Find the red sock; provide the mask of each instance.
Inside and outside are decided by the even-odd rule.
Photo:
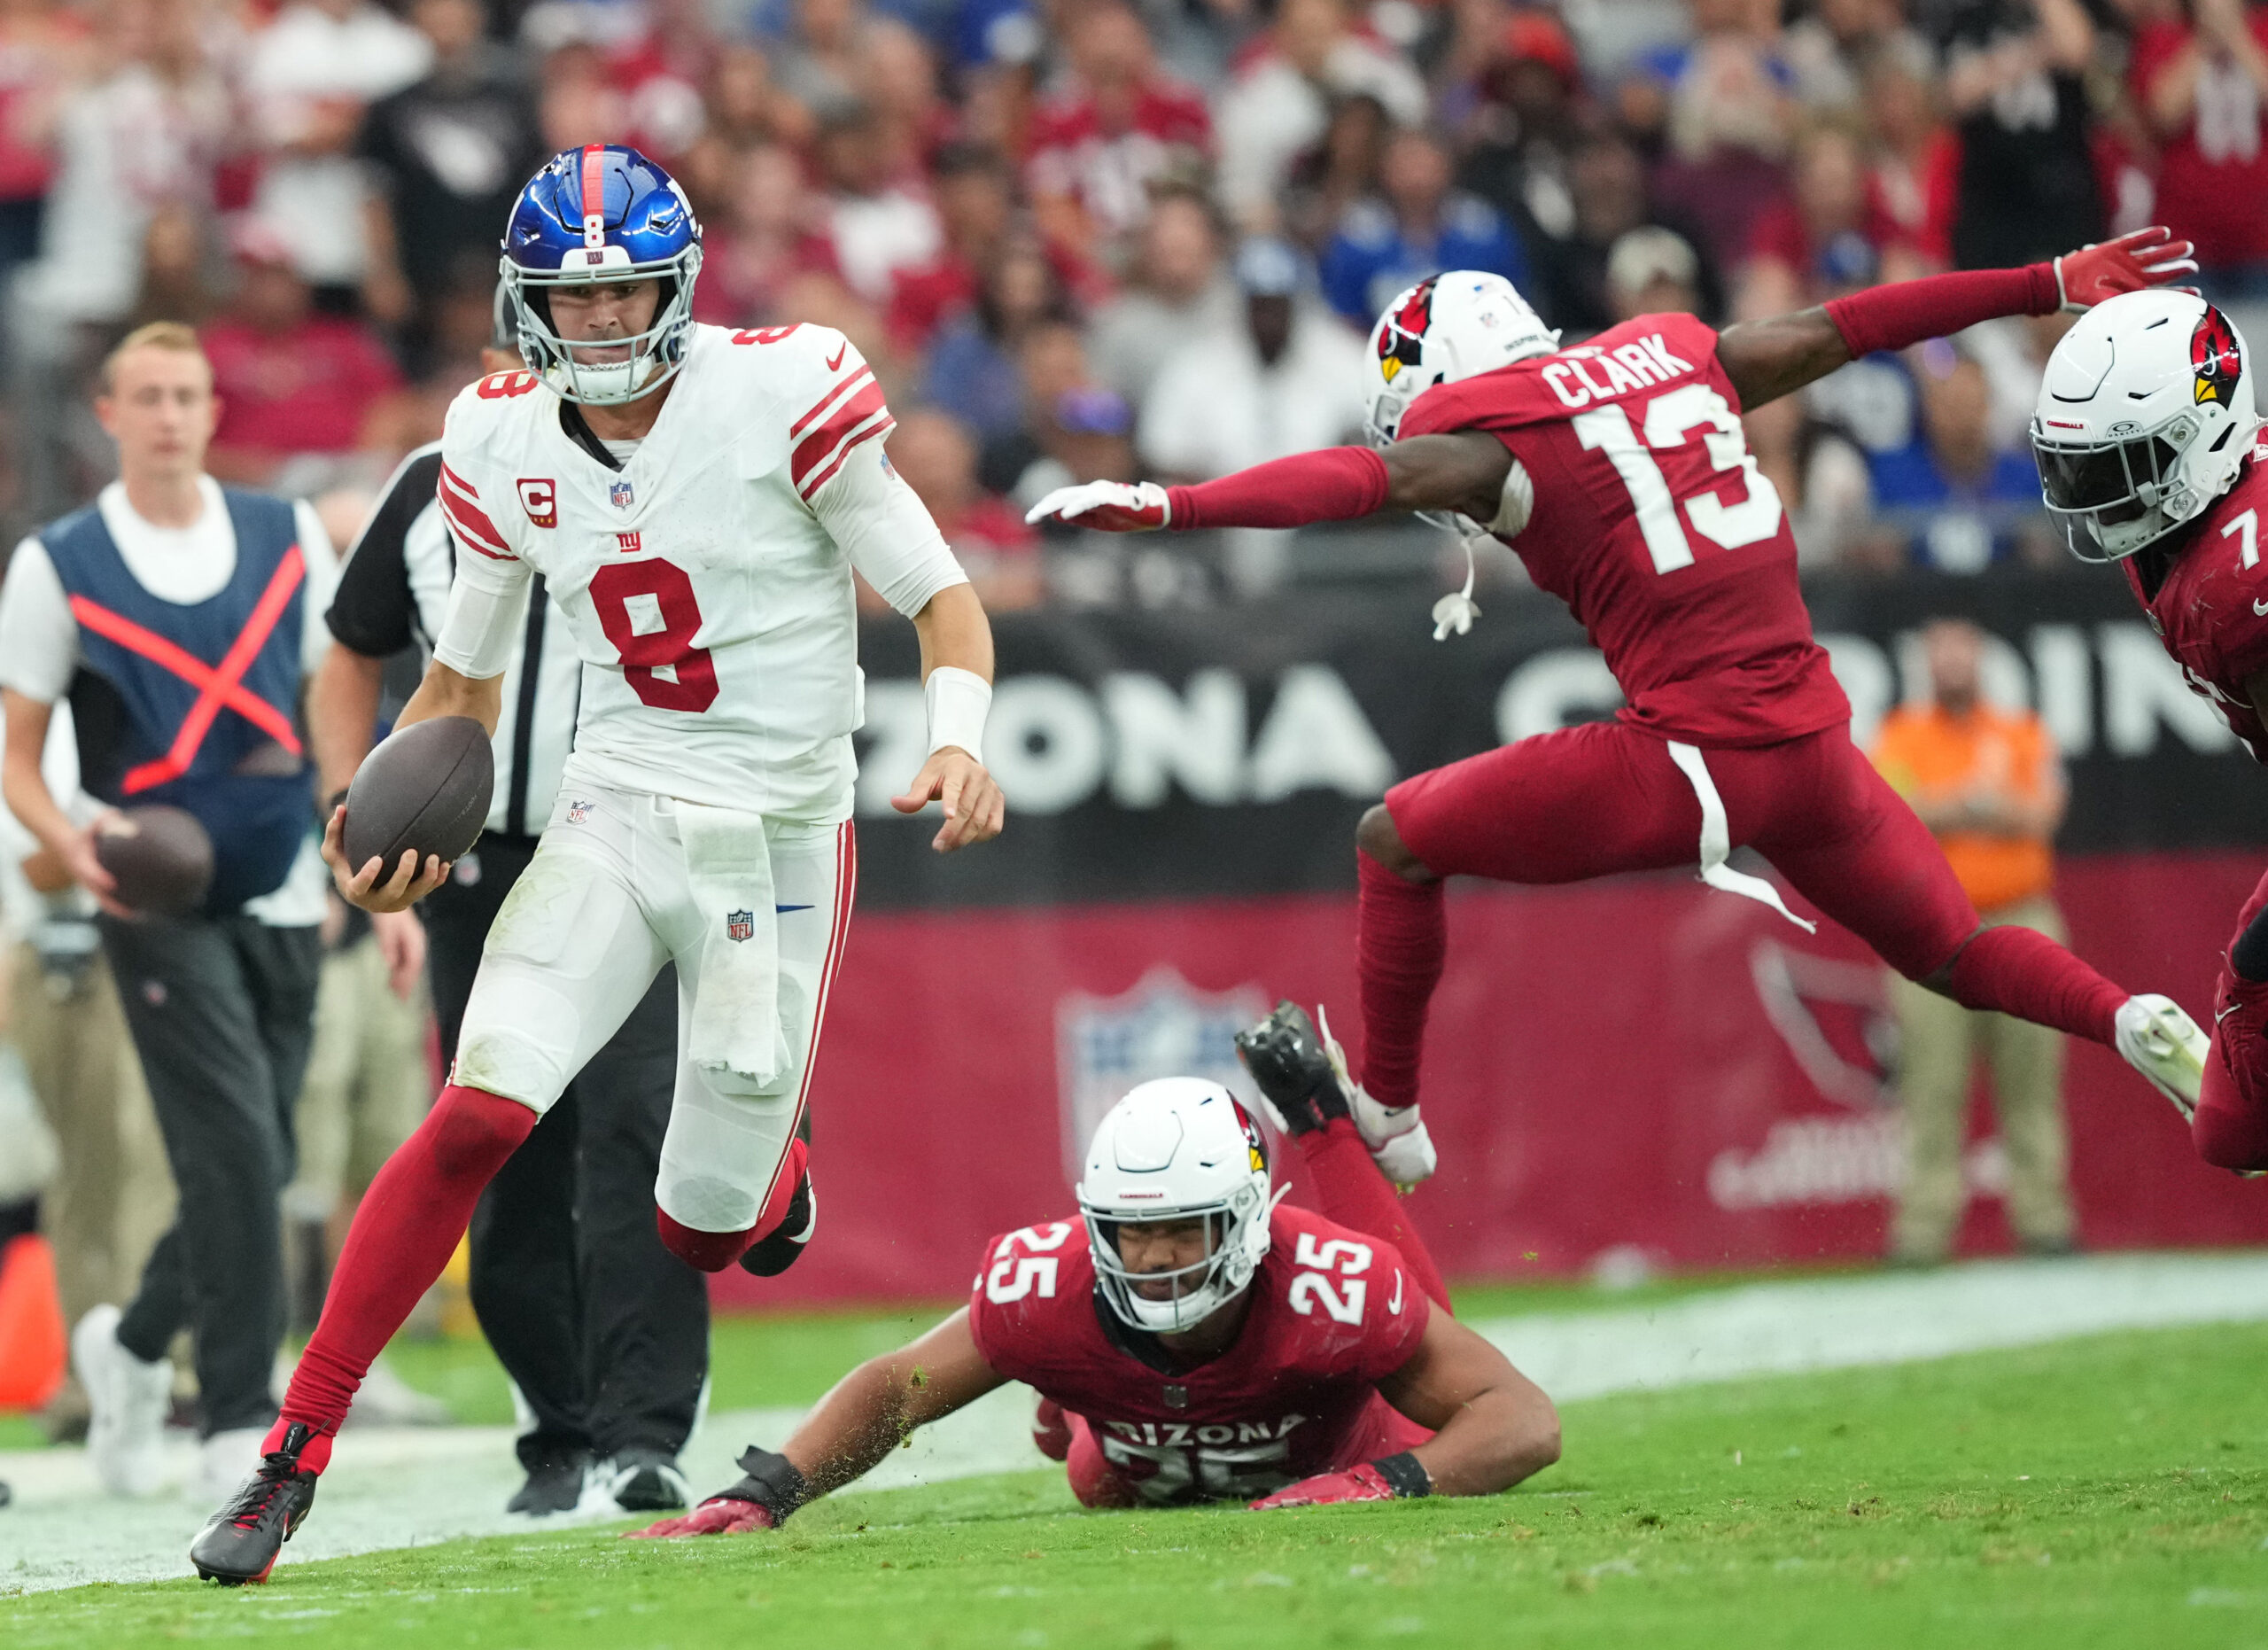
[[[2115,1014],[2130,994],[2056,942],[2031,930],[2011,924],[1982,929],[1966,943],[1953,962],[1951,982],[1953,998],[1969,1008],[2002,1012],[2108,1046],[2115,1046]]]
[[[274,1447],[291,1421],[304,1422],[318,1435],[333,1434],[343,1420],[368,1368],[441,1272],[465,1231],[480,1192],[539,1121],[532,1109],[483,1091],[453,1085],[446,1088],[423,1125],[388,1160],[373,1180],[354,1216],[317,1328],[295,1371],[268,1447]],[[329,1437],[322,1435],[300,1453],[301,1466],[319,1471],[329,1455]]]
[[[657,1227],[665,1248],[691,1267],[713,1273],[733,1265],[756,1242],[776,1228],[786,1217],[796,1187],[806,1171],[809,1149],[803,1140],[792,1138],[766,1205],[756,1223],[742,1231],[713,1232],[687,1226],[656,1206]]]
[[[1321,1130],[1299,1137],[1299,1147],[1315,1179],[1322,1213],[1340,1225],[1392,1243],[1400,1252],[1412,1279],[1443,1311],[1450,1310],[1449,1296],[1424,1242],[1407,1217],[1404,1205],[1371,1157],[1352,1120],[1334,1117]]]
[[[1442,883],[1411,883],[1358,851],[1359,887],[1357,956],[1364,1034],[1363,1081],[1368,1094],[1386,1105],[1399,1108],[1416,1103],[1420,1057],[1429,1000],[1441,976],[1446,951],[1446,919]]]

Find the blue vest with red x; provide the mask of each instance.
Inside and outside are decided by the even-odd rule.
[[[71,691],[85,790],[113,806],[171,805],[198,816],[214,844],[215,874],[205,913],[222,915],[283,884],[313,819],[312,778],[293,720],[299,691],[305,565],[292,504],[280,498],[223,489],[236,541],[236,565],[228,584],[204,602],[181,605],[151,594],[130,572],[96,506],[66,516],[39,533],[77,619],[83,666]]]

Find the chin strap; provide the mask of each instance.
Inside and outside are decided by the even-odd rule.
[[[1433,639],[1438,642],[1444,641],[1453,633],[1460,636],[1469,634],[1481,610],[1472,598],[1477,570],[1474,543],[1488,536],[1487,531],[1477,526],[1461,514],[1455,518],[1456,535],[1466,562],[1466,575],[1462,590],[1442,595],[1431,610],[1434,626]]]

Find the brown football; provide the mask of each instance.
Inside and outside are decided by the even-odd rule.
[[[158,916],[178,917],[194,913],[203,903],[214,875],[213,842],[198,820],[184,810],[165,805],[130,807],[105,819],[95,833],[96,857],[117,882],[113,898],[133,910]]]
[[[489,736],[478,720],[464,717],[438,717],[398,729],[369,753],[355,774],[347,795],[342,843],[349,865],[358,869],[376,856],[385,861],[381,881],[389,880],[405,851],[452,861],[470,848],[479,835],[492,803],[494,762]]]

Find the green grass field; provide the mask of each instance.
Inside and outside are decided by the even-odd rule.
[[[191,1582],[85,1588],[0,1602],[0,1638],[12,1646],[144,1646],[172,1640],[292,1640],[341,1646],[961,1646],[1153,1650],[1422,1642],[1444,1645],[1601,1646],[2222,1646],[2268,1642],[2268,1413],[2261,1401],[2268,1326],[2124,1335],[1901,1366],[1751,1381],[1567,1405],[1565,1463],[1509,1496],[1252,1515],[1238,1510],[1089,1514],[1076,1509],[1058,1474],[1026,1474],[820,1502],[777,1536],[649,1545],[614,1539],[618,1526],[457,1543],[282,1569],[266,1589],[226,1592]],[[810,1319],[812,1373],[843,1367],[837,1331],[881,1334],[877,1320]],[[783,1387],[734,1394],[734,1403],[808,1397]]]

